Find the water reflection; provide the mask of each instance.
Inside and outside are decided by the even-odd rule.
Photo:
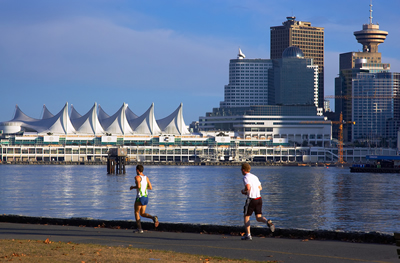
[[[398,190],[400,183],[400,176],[396,174],[350,174],[347,168],[297,167],[253,167],[252,172],[258,176],[263,185],[264,215],[276,222],[277,227],[289,228],[392,232],[400,230],[398,213],[400,206],[400,194]],[[126,175],[107,175],[105,166],[22,166],[0,165],[0,213],[63,218],[78,217],[88,217],[111,220],[134,220],[133,205],[136,191],[130,191],[129,187],[134,184],[135,166],[128,166]],[[149,191],[150,202],[148,212],[159,216],[161,222],[176,222],[233,225],[242,225],[242,216],[244,197],[240,192],[243,186],[239,167],[203,166],[195,167],[173,166],[145,166],[144,174],[150,177],[154,190]],[[261,225],[252,218],[252,225]]]

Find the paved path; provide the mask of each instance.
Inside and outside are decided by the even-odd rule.
[[[393,245],[388,245],[344,242],[336,241],[322,241],[280,238],[265,238],[253,237],[253,241],[243,241],[237,236],[201,234],[152,231],[146,231],[142,234],[136,234],[131,231],[133,230],[53,225],[21,224],[14,223],[0,223],[0,239],[19,239],[44,240],[48,238],[52,241],[56,241],[80,243],[88,243],[112,246],[126,246],[131,245],[138,248],[165,250],[210,256],[217,256],[240,259],[248,259],[262,261],[274,261],[286,263],[292,262],[301,263],[321,263],[374,262],[400,262],[397,256],[397,248]]]

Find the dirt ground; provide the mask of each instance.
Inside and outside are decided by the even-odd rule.
[[[82,263],[93,262],[147,262],[151,261],[164,262],[228,262],[232,263],[237,262],[257,262],[246,260],[232,260],[224,258],[195,255],[167,251],[143,249],[133,248],[132,246],[124,247],[112,247],[89,244],[82,244],[58,242],[54,242],[48,239],[44,240],[16,240],[0,240],[0,262],[39,262],[43,263],[64,262],[78,262]],[[276,261],[268,261],[271,263]]]

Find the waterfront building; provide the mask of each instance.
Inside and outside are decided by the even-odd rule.
[[[379,29],[379,25],[372,22],[372,5],[371,3],[369,23],[364,25],[362,30],[354,32],[356,39],[362,46],[362,52],[349,52],[340,54],[339,69],[339,75],[335,80],[335,111],[343,114],[343,119],[348,123],[356,123],[344,125],[343,130],[343,138],[345,142],[364,142],[378,144],[383,140],[397,140],[398,119],[400,120],[396,113],[399,111],[398,100],[398,73],[390,73],[390,64],[386,63],[382,63],[382,56],[378,49],[378,45],[384,42],[388,33]]]
[[[186,133],[181,121],[182,108],[181,106],[171,115],[154,123],[152,114],[153,104],[142,117],[137,116],[138,122],[132,122],[133,114],[125,103],[118,112],[110,116],[101,109],[95,112],[96,105],[87,113],[81,116],[73,107],[70,116],[65,106],[58,114],[53,115],[45,107],[42,119],[35,119],[26,115],[17,106],[14,118],[10,121],[0,123],[2,131],[0,138],[0,163],[42,163],[85,164],[106,163],[110,148],[125,148],[129,163],[144,162],[150,163],[177,162],[200,164],[207,162],[236,162],[305,163],[334,163],[338,161],[338,148],[330,146],[330,121],[318,121],[322,116],[316,116],[316,107],[311,105],[293,106],[279,106],[273,105],[230,108],[220,108],[216,115],[222,116],[231,110],[235,116],[240,116],[240,112],[246,111],[246,116],[241,116],[242,120],[237,120],[232,116],[223,118],[233,118],[227,122],[235,121],[231,127],[238,126],[237,132],[231,131],[207,131],[196,133]],[[348,162],[365,162],[365,155],[394,155],[396,150],[386,149],[349,148],[344,150],[343,159]],[[150,126],[156,124],[162,132],[158,134],[154,132],[156,128]],[[299,111],[306,115],[299,116]],[[254,112],[253,116],[249,111]]]
[[[296,46],[300,48],[304,54],[304,58],[312,58],[314,64],[318,66],[318,107],[323,109],[324,97],[324,27],[313,27],[310,22],[296,21],[294,16],[289,16],[285,22],[283,22],[281,26],[276,26],[270,27],[270,53],[271,59],[277,59],[281,58],[284,50],[291,46]]]
[[[331,121],[327,121],[323,116],[318,116],[317,108],[313,105],[293,105],[289,106],[271,105],[257,105],[257,106],[230,108],[214,108],[212,112],[207,113],[205,117],[200,117],[199,122],[199,127],[201,131],[230,131],[237,137],[249,140],[254,140],[257,145],[275,146],[276,143],[293,146],[298,145],[310,145],[324,147],[329,147],[331,144]]]
[[[338,149],[334,147],[288,146],[281,145],[278,141],[275,146],[267,146],[259,145],[259,140],[235,138],[214,133],[213,137],[209,136],[205,137],[195,136],[189,138],[178,136],[169,138],[174,140],[165,141],[166,137],[158,136],[149,138],[145,137],[137,137],[133,140],[126,140],[121,136],[117,136],[117,140],[106,143],[97,138],[88,137],[81,140],[75,139],[72,143],[68,140],[61,140],[61,142],[44,142],[41,136],[36,137],[28,134],[14,138],[1,139],[0,148],[0,163],[35,163],[90,164],[103,163],[105,167],[109,149],[122,146],[127,152],[128,163],[145,162],[150,163],[176,162],[191,163],[199,165],[207,163],[234,162],[300,163],[316,164],[336,163],[338,159]],[[343,160],[348,163],[364,163],[367,155],[396,155],[396,149],[370,148],[357,148],[349,147],[343,149]]]

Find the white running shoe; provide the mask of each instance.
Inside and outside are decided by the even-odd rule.
[[[241,237],[241,240],[245,240],[252,241],[252,236],[250,235],[245,235]]]
[[[267,225],[270,229],[271,232],[274,232],[275,231],[275,227],[271,220],[269,219],[268,218],[266,225],[267,223]]]
[[[137,229],[132,232],[142,234],[144,233],[143,229]]]

